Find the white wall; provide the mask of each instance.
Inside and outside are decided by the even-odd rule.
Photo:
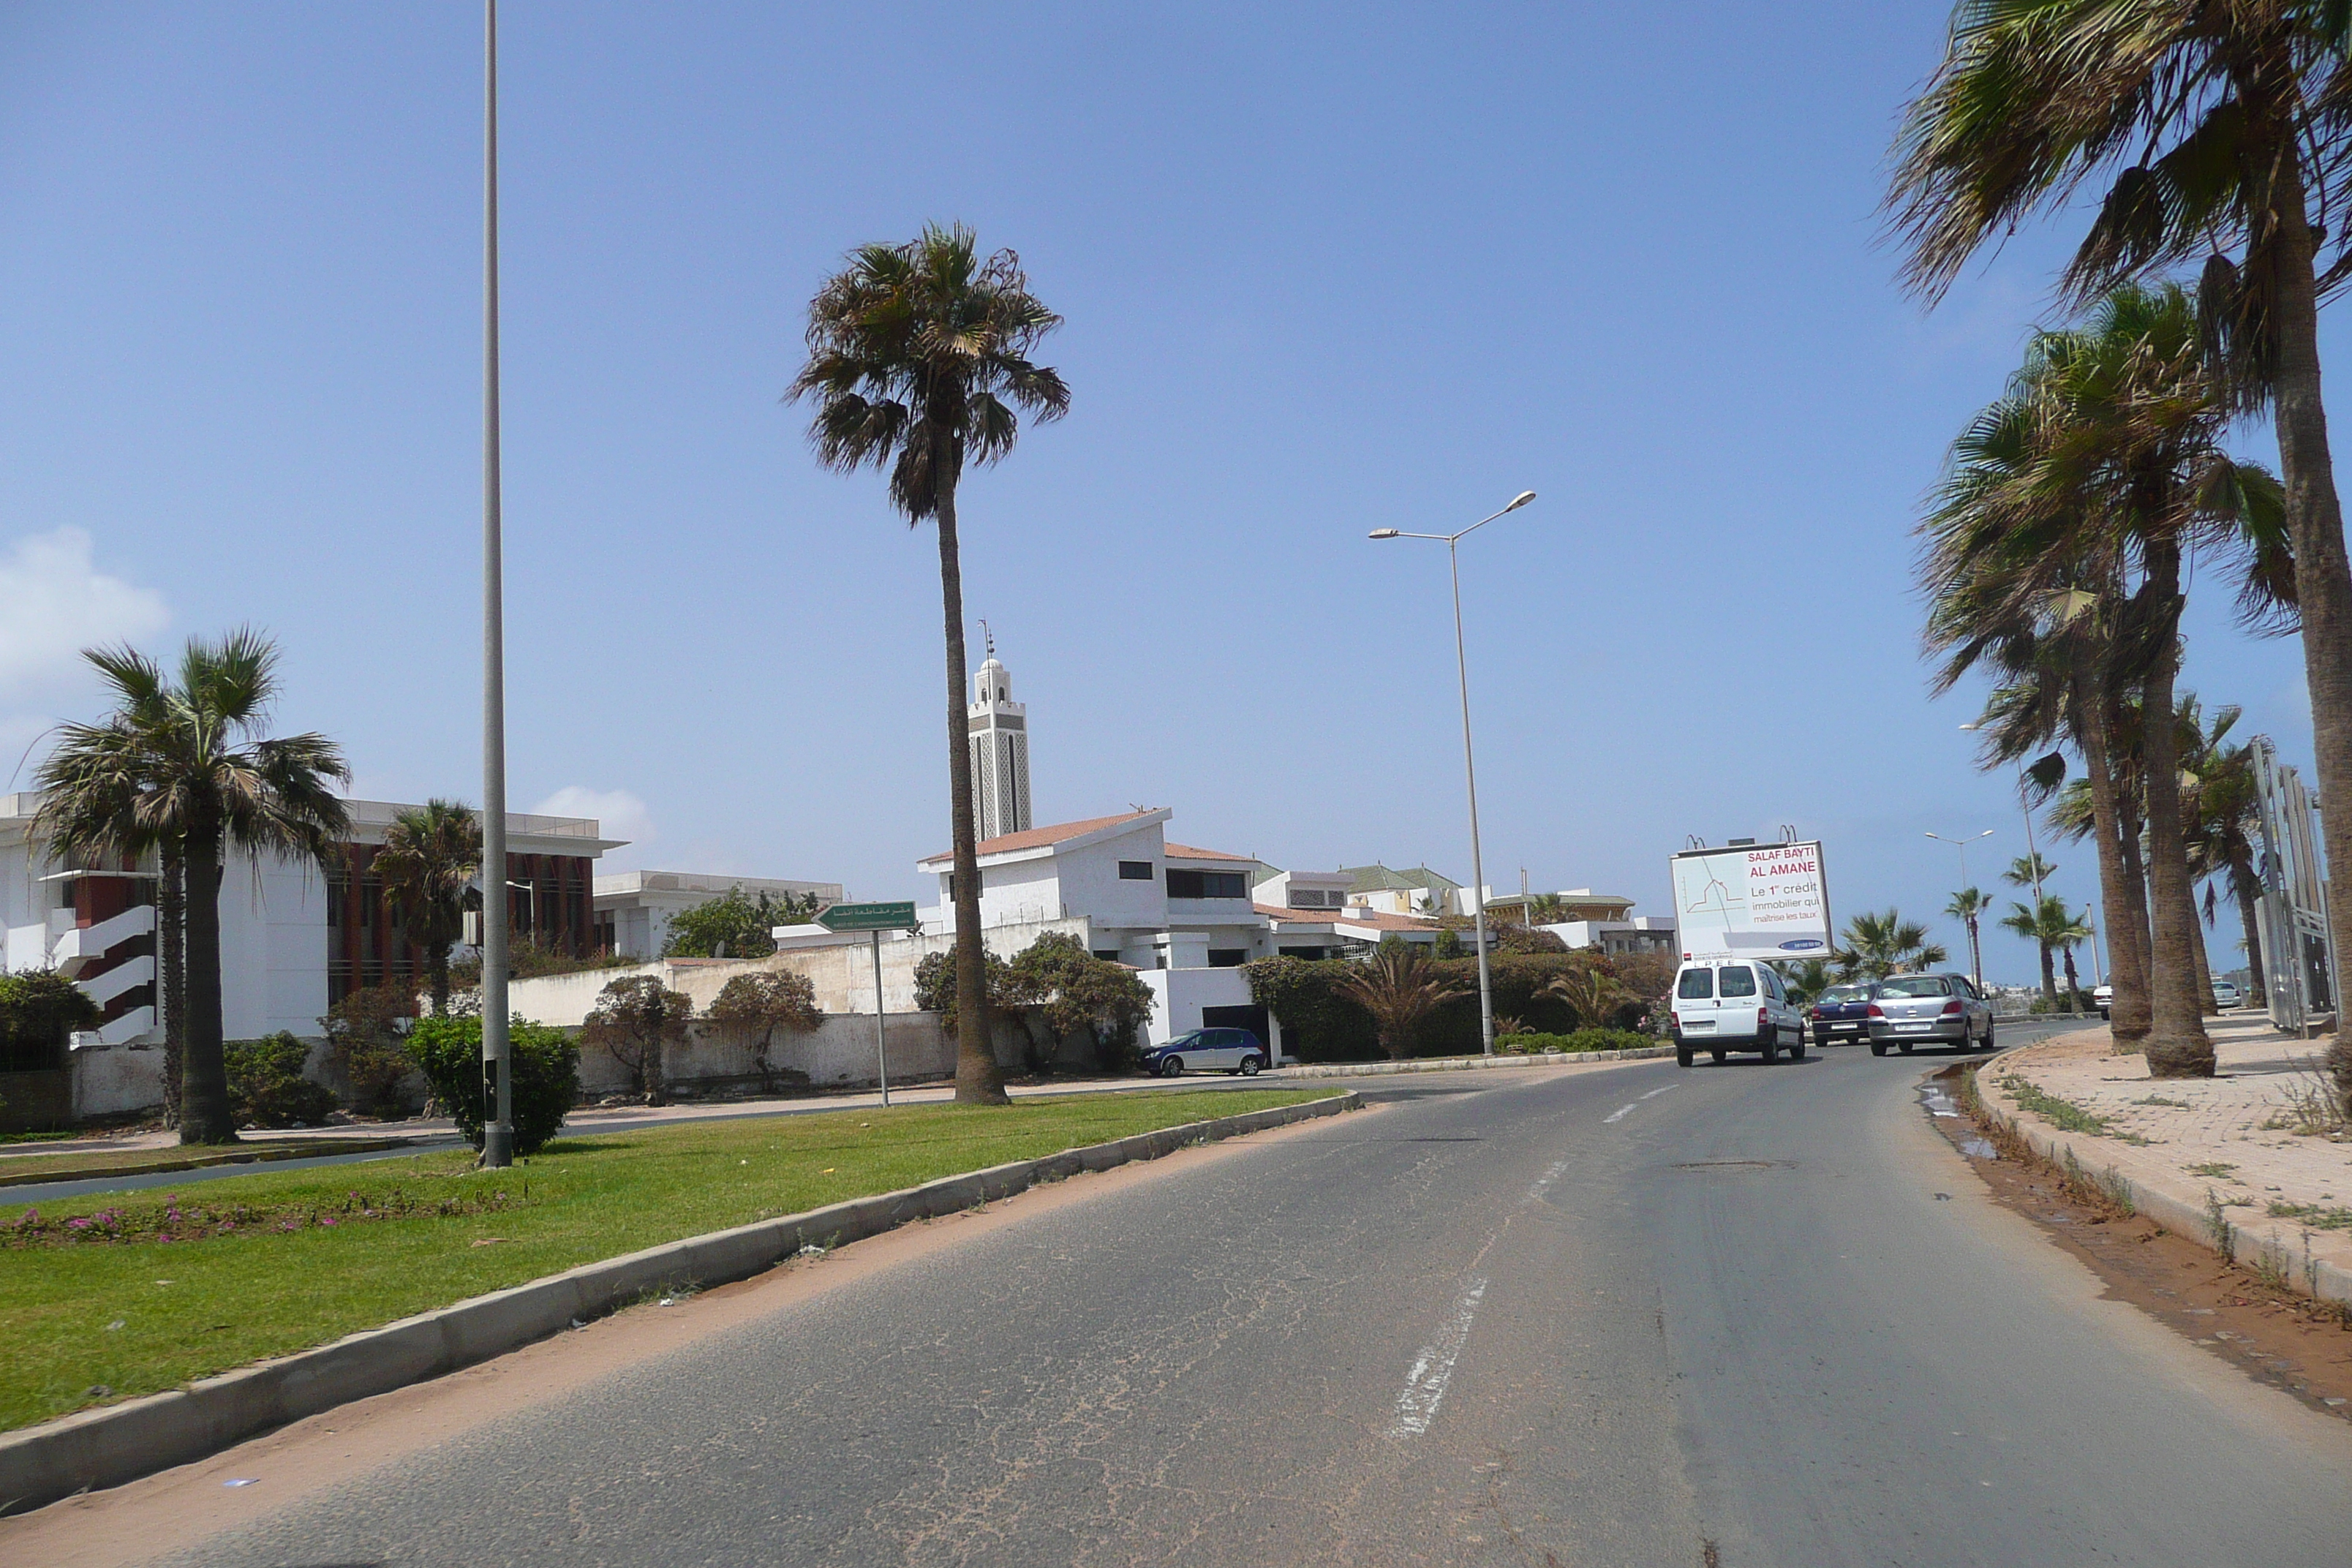
[[[164,1101],[163,1079],[165,1053],[160,1048],[86,1048],[71,1052],[69,1061],[73,1075],[73,1115],[79,1120],[122,1115],[161,1107]]]
[[[779,1032],[772,1041],[768,1058],[772,1068],[804,1072],[812,1088],[858,1088],[875,1083],[877,1070],[874,1020],[869,1016],[831,1016],[815,1031],[793,1036]],[[956,1043],[941,1026],[939,1014],[892,1013],[885,1021],[891,1081],[895,1084],[951,1076],[955,1067]],[[698,1021],[686,1046],[670,1051],[664,1065],[670,1083],[691,1088],[696,1080],[752,1079],[756,1072],[751,1040],[740,1032]],[[591,1097],[627,1091],[629,1073],[609,1053],[598,1048],[583,1048],[580,1058],[583,1094]]]
[[[219,900],[225,1038],[256,1038],[283,1030],[303,1037],[318,1037],[327,1006],[328,934],[324,875],[273,858],[266,863],[257,885],[252,858],[237,855],[225,868]]]
[[[1063,908],[1071,915],[1084,915],[1098,926],[1129,930],[1160,930],[1167,926],[1169,904],[1164,887],[1165,857],[1162,824],[1150,820],[1116,837],[1059,854]],[[1154,869],[1150,880],[1122,880],[1118,874],[1119,861],[1149,861]]]
[[[1160,1045],[1176,1036],[1201,1027],[1203,1007],[1250,1005],[1251,999],[1246,976],[1241,969],[1200,969],[1149,971],[1139,976],[1152,992],[1155,1004],[1144,1035],[1149,1045]]]

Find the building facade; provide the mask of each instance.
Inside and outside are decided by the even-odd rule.
[[[660,956],[668,940],[670,922],[676,916],[738,889],[755,900],[763,893],[777,900],[814,901],[819,910],[845,900],[842,884],[667,871],[639,870],[596,878],[593,886],[596,951],[604,954],[647,959]]]

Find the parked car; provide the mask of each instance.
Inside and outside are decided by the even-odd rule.
[[[2245,999],[2242,991],[2231,981],[2216,979],[2213,983],[2214,1000],[2217,1007],[2227,1010],[2242,1005]]]
[[[2110,1019],[2113,993],[2112,984],[2102,984],[2095,986],[2092,995],[2094,1005],[2102,1019]]]
[[[1945,973],[1895,976],[1878,983],[1877,994],[1866,1006],[1873,1055],[1884,1056],[1891,1045],[1908,1055],[1920,1043],[1946,1043],[1957,1051],[1994,1047],[1994,1026],[1991,1008],[1965,975]]]
[[[1268,1064],[1268,1052],[1252,1030],[1242,1028],[1202,1028],[1173,1037],[1161,1046],[1148,1047],[1140,1058],[1145,1071],[1171,1078],[1190,1070],[1219,1071],[1254,1077]]]
[[[1678,1065],[1691,1067],[1697,1050],[1706,1049],[1720,1063],[1734,1050],[1760,1052],[1766,1063],[1776,1061],[1784,1045],[1793,1061],[1803,1057],[1803,1015],[1788,996],[1779,973],[1764,963],[1743,960],[1714,963],[1685,963],[1678,972],[1672,1004],[1672,1026]]]
[[[1875,994],[1875,986],[1869,983],[1839,984],[1825,988],[1806,1013],[1812,1042],[1820,1046],[1843,1039],[1862,1041],[1868,1039],[1867,1005]]]

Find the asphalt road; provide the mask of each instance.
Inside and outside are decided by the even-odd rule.
[[[1390,1103],[982,1234],[302,1499],[179,1560],[209,1564],[1190,1563],[1752,1565],[2130,1564],[2306,1568],[2344,1562],[2352,1532],[2352,1426],[2261,1388],[2120,1304],[2023,1222],[1985,1201],[1915,1102],[1927,1058],[1882,1059],[1845,1047],[1795,1064],[1483,1074],[1375,1087]]]

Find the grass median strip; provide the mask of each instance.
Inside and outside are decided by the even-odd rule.
[[[0,1429],[21,1427],[75,1409],[151,1393],[580,1265],[672,1240],[1157,1129],[1328,1097],[1338,1089],[1169,1092],[1030,1099],[993,1110],[936,1105],[677,1126],[559,1142],[507,1172],[475,1172],[468,1151],[445,1151],[356,1165],[220,1178],[188,1187],[0,1209]]]

